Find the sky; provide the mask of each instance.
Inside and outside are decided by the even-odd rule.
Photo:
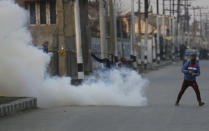
[[[209,0],[191,0],[191,3],[192,7],[198,7],[196,6],[202,7],[202,13],[206,13],[206,11],[209,15],[209,9],[204,9],[203,11],[203,6],[204,8],[208,7],[209,8]],[[115,0],[117,1],[121,1],[121,6],[125,12],[130,12],[131,10],[131,0]],[[157,11],[156,10],[156,1],[158,0],[150,0],[153,11],[153,12],[155,15]],[[163,0],[159,0],[159,4],[160,14],[163,14]],[[144,0],[141,0],[141,12],[144,12]],[[135,11],[138,11],[138,0],[134,0],[135,4]],[[193,11],[194,10],[190,10],[191,21],[189,22],[192,22],[194,18]],[[200,11],[196,10],[196,15],[198,15],[198,16],[194,17],[197,19],[195,20],[199,19],[200,16],[199,16],[199,12]],[[164,0],[167,1],[167,8],[169,8],[169,0]],[[165,13],[168,15],[169,15],[169,12]],[[176,5],[178,0],[174,0],[176,1]],[[207,17],[202,17],[203,19]],[[180,0],[182,1],[184,0]],[[177,8],[176,6],[175,8]]]
[[[192,5],[192,6],[196,6],[197,5],[203,7],[201,6],[205,7],[209,7],[209,0],[193,0]],[[129,11],[130,11],[131,7],[131,0],[115,0],[118,1],[122,1],[124,10]],[[150,0],[151,4],[153,8],[154,13],[156,13],[156,1],[158,0]],[[159,0],[160,10],[161,14],[162,12],[162,1],[164,0]],[[138,10],[138,4],[137,6],[138,0],[135,0],[135,10]],[[142,9],[140,10],[144,11],[143,7],[144,7],[143,1],[145,0],[141,0],[141,5]],[[175,0],[176,2],[177,4],[177,0]]]

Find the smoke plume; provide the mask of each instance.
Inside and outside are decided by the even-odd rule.
[[[50,55],[43,53],[43,51],[32,45],[32,38],[27,26],[27,11],[20,7],[11,0],[1,0],[0,3],[0,74],[0,95],[9,96],[20,96],[37,97],[38,99],[39,106],[44,107],[71,105],[109,105],[132,106],[141,106],[146,105],[147,101],[145,94],[145,90],[148,85],[148,80],[144,79],[135,71],[124,68],[118,69],[114,69],[107,71],[102,71],[94,73],[85,80],[82,85],[74,86],[70,84],[72,78],[68,77],[56,77],[48,75],[46,72],[47,67],[50,61]]]

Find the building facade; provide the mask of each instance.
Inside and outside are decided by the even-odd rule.
[[[15,0],[19,5],[27,10],[28,14],[28,27],[31,32],[33,39],[33,44],[39,47],[41,47],[44,42],[47,41],[49,42],[49,51],[52,55],[51,62],[49,66],[50,72],[53,75],[59,75],[61,76],[66,75],[76,79],[77,77],[77,70],[75,38],[75,31],[74,8],[74,0]],[[83,56],[84,60],[84,69],[85,73],[89,73],[91,70],[91,60],[88,52],[90,45],[89,33],[88,26],[88,0],[79,0],[80,6],[81,31]]]

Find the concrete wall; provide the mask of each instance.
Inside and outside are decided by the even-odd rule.
[[[53,75],[60,74],[58,75],[63,75],[65,74],[74,78],[78,77],[77,76],[77,64],[76,59],[75,38],[75,33],[74,12],[74,2],[71,0],[57,0],[57,4],[56,8],[57,12],[57,24],[51,25],[53,24],[47,25],[48,24],[42,25],[28,25],[29,28],[31,32],[33,39],[33,43],[38,46],[41,46],[44,41],[49,41],[49,52],[51,52],[54,54],[51,61],[50,66],[50,71]],[[88,1],[84,0],[80,0],[80,7],[82,38],[82,47],[83,51],[84,63],[85,72],[87,73],[91,71],[91,60],[88,52],[90,45],[89,46],[90,41],[89,30],[87,27],[88,21]],[[59,51],[61,47],[59,46],[64,46],[66,51],[66,56],[62,57],[63,56],[58,56],[58,51]],[[15,0],[18,4],[24,8],[25,6],[24,1],[22,0]]]
[[[45,41],[49,41],[49,50],[53,50],[53,41],[54,43],[53,39],[56,33],[56,31],[57,25],[49,25],[45,24],[47,25],[28,25],[29,29],[31,32],[33,39],[33,43],[39,46],[41,46],[41,44]],[[22,0],[16,0],[14,1],[20,5],[20,6],[24,8],[25,6],[24,1]]]
[[[53,39],[56,33],[56,25],[32,25],[34,26],[29,26],[29,28],[31,32],[33,39],[34,44],[39,45],[37,46],[41,46],[44,41],[49,41],[49,51],[52,51],[53,49],[53,43],[54,45],[53,41],[54,43]]]
[[[57,24],[48,24],[40,25],[36,24],[38,25],[28,25],[28,27],[31,33],[33,40],[33,44],[39,47],[41,47],[44,41],[49,41],[49,52],[53,53],[49,67],[49,72],[53,75],[59,74],[58,73],[58,55],[58,49],[57,44],[58,46],[57,35]],[[23,0],[15,0],[16,3],[22,7],[25,8],[25,4]]]

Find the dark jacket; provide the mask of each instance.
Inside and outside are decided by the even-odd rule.
[[[116,66],[116,64],[108,59],[106,58],[102,59],[97,57],[96,55],[92,54],[91,55],[97,62],[102,63],[103,63],[106,68],[111,68]]]
[[[42,46],[42,49],[44,53],[48,53],[48,47],[46,46]]]
[[[128,60],[125,58],[121,58],[120,60],[123,65],[130,65],[134,62],[136,62],[136,57],[131,55],[130,59],[131,58],[132,59]]]

